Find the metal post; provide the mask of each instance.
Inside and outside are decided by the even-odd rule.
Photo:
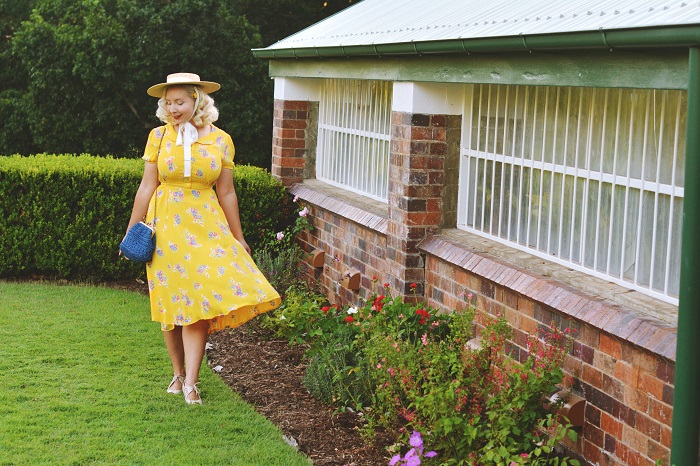
[[[677,466],[697,465],[700,427],[700,240],[700,173],[700,48],[691,47],[689,53],[689,69],[686,156],[680,282],[674,399],[672,439],[671,464]]]

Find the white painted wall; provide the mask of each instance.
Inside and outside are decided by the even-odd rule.
[[[323,81],[319,79],[299,78],[274,78],[274,98],[282,100],[320,101],[320,93],[321,85]]]
[[[392,110],[411,113],[459,115],[463,112],[463,104],[465,84],[435,83],[394,82],[393,89]]]

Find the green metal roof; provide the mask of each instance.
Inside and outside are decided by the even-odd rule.
[[[700,2],[685,0],[530,0],[526,1],[442,0],[365,0],[264,49],[253,49],[254,55],[260,58],[324,57],[500,51],[576,48],[618,48],[661,46],[688,46],[700,43]]]

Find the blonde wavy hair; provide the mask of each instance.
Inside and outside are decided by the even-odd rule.
[[[171,87],[179,87],[184,88],[188,95],[193,96],[196,90],[200,97],[199,104],[190,122],[197,127],[202,127],[213,123],[218,120],[219,112],[215,105],[214,99],[198,87],[193,85],[168,86]],[[162,96],[158,101],[158,107],[155,116],[165,123],[175,124],[175,121],[166,108],[165,91]]]

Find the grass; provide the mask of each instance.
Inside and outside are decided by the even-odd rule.
[[[187,406],[181,396],[167,394],[165,390],[173,374],[158,324],[150,321],[148,298],[137,293],[90,286],[0,282],[0,447],[0,465],[50,464],[55,465],[95,465],[118,464],[141,465],[168,464],[199,465],[309,465],[309,461],[284,442],[281,432],[265,418],[258,414],[205,366],[201,373],[203,406]]]

